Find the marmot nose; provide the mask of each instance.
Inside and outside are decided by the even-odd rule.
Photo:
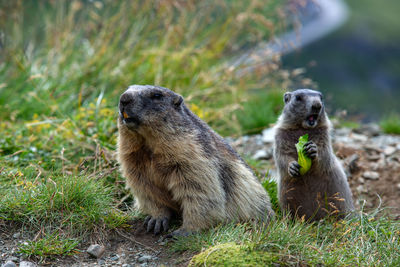
[[[321,103],[317,102],[315,102],[314,104],[313,102],[312,108],[312,112],[316,112],[316,113],[320,111],[322,107]]]
[[[129,93],[125,93],[121,95],[120,100],[120,106],[123,107],[127,106],[128,105],[132,102],[133,102],[133,98]]]

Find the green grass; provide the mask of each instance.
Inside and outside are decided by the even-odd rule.
[[[380,122],[380,126],[385,133],[390,134],[395,134],[399,135],[400,133],[400,115],[398,114],[393,113],[383,118]]]
[[[293,221],[279,215],[267,227],[253,226],[240,224],[234,225],[220,226],[212,230],[186,238],[181,238],[170,246],[173,251],[191,251],[200,252],[203,248],[203,252],[194,257],[193,264],[199,266],[209,263],[216,262],[216,266],[227,266],[228,264],[238,266],[250,266],[248,262],[243,263],[243,249],[249,254],[264,255],[263,257],[254,257],[251,266],[262,265],[264,260],[273,259],[273,263],[282,265],[295,266],[299,265],[314,266],[398,266],[400,262],[400,252],[398,248],[400,241],[400,223],[384,217],[376,218],[372,216],[364,215],[352,219],[335,222],[328,220],[312,224],[299,221]],[[224,255],[230,255],[230,257],[221,257],[217,258],[209,252],[222,250]],[[240,251],[229,251],[229,246],[236,250],[240,247]]]
[[[19,249],[19,253],[21,253],[28,256],[28,257],[33,256],[39,257],[41,258],[58,256],[59,255],[71,255],[77,251],[76,246],[78,245],[78,241],[71,239],[62,239],[55,233],[51,235],[47,235],[43,238],[36,240],[27,242],[22,244]]]

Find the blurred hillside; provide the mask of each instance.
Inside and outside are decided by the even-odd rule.
[[[365,121],[376,120],[393,113],[400,113],[400,107],[398,103],[400,96],[400,30],[400,21],[398,14],[400,7],[400,2],[395,0],[380,1],[368,0],[363,1],[347,0],[350,10],[350,19],[341,29],[327,37],[285,57],[283,61],[285,67],[306,67],[307,75],[315,81],[321,91],[326,93],[329,106],[333,109],[347,110],[352,114]]]

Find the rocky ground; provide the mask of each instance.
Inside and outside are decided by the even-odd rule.
[[[334,150],[344,166],[347,173],[357,208],[368,210],[384,209],[396,219],[400,219],[400,164],[400,136],[395,136],[382,134],[378,125],[364,125],[358,129],[341,128],[334,130],[332,134]],[[0,225],[0,263],[2,267],[8,267],[19,266],[23,267],[44,266],[119,266],[127,267],[132,266],[155,266],[164,265],[185,266],[193,255],[189,253],[176,254],[167,249],[166,242],[162,238],[145,233],[140,221],[132,222],[130,230],[113,232],[108,236],[107,241],[91,247],[95,243],[87,242],[74,256],[49,258],[41,260],[37,258],[27,259],[16,252],[19,244],[33,238],[29,233],[8,225]],[[247,159],[256,159],[257,169],[261,174],[276,178],[276,171],[272,157],[272,151],[273,129],[265,129],[261,135],[244,136],[234,140],[229,140],[239,153]]]

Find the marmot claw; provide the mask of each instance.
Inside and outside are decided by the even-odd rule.
[[[169,228],[169,219],[168,217],[154,218],[150,216],[149,216],[145,219],[144,226],[145,227],[147,232],[154,230],[154,235],[158,235],[159,234],[163,231],[167,231]]]
[[[293,161],[289,163],[288,171],[290,175],[290,176],[295,177],[301,176],[300,175],[300,166],[297,161]]]
[[[304,151],[307,156],[312,159],[315,159],[317,156],[318,151],[317,148],[316,144],[311,141],[308,141],[304,146]]]

